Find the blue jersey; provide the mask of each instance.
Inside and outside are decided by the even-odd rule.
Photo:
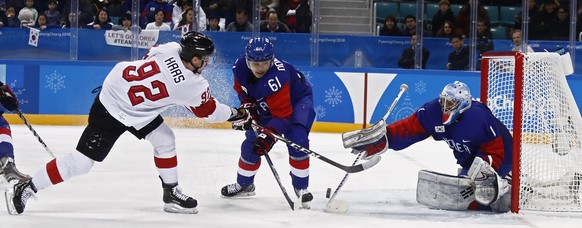
[[[474,158],[478,156],[489,162],[498,173],[502,177],[507,175],[511,170],[512,154],[512,138],[510,133],[506,127],[493,115],[488,107],[477,101],[472,101],[471,107],[467,110],[453,123],[447,126],[443,125],[442,110],[437,98],[425,104],[409,117],[391,124],[387,127],[388,133],[389,147],[394,150],[401,150],[417,142],[425,139],[431,135],[436,141],[445,141],[452,150],[458,164],[462,166],[464,170],[468,170],[472,163]]]
[[[259,108],[260,120],[261,125],[272,127],[282,134],[288,131],[292,124],[301,124],[309,128],[311,127],[310,120],[310,112],[302,110],[313,110],[313,105],[312,90],[311,86],[303,74],[297,70],[290,64],[286,62],[275,58],[273,64],[262,78],[257,79],[247,65],[245,57],[241,57],[235,62],[233,67],[234,83],[234,88],[241,102],[253,102]],[[306,109],[303,107],[310,107]]]

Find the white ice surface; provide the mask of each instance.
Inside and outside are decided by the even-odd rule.
[[[436,227],[580,227],[582,223],[582,214],[556,214],[524,212],[520,214],[496,214],[485,212],[462,212],[434,210],[417,203],[415,199],[417,171],[426,169],[453,174],[457,167],[446,144],[428,139],[401,152],[387,151],[378,165],[360,173],[352,174],[337,198],[350,203],[350,210],[343,215],[324,212],[326,200],[325,193],[327,188],[335,188],[345,173],[340,170],[312,157],[310,172],[310,190],[315,197],[310,210],[291,211],[264,160],[256,178],[257,195],[248,199],[225,199],[220,196],[220,188],[235,181],[240,144],[244,136],[242,132],[230,130],[190,129],[174,129],[177,139],[180,179],[180,184],[185,192],[198,200],[198,214],[190,215],[166,213],[162,211],[161,186],[153,163],[152,146],[146,141],[139,141],[128,133],[122,135],[104,162],[96,164],[89,174],[75,178],[37,193],[38,201],[30,200],[23,215],[10,216],[4,207],[0,213],[0,228],[23,228],[56,227],[60,228],[123,227],[155,228],[168,227],[224,227],[228,228],[249,227],[255,228],[262,227]],[[12,125],[17,167],[23,172],[33,174],[51,159],[48,154],[27,128],[22,125]],[[58,157],[73,151],[84,127],[38,126],[34,128]],[[340,134],[312,133],[310,137],[312,150],[347,165],[351,164],[356,157],[342,147]],[[292,194],[286,148],[283,143],[277,143],[270,154],[286,188]],[[0,204],[4,204],[4,197],[0,197]]]

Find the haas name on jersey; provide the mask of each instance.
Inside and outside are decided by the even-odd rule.
[[[170,57],[164,61],[173,78],[175,83],[178,83],[184,80],[185,78],[182,73],[178,64],[174,58],[175,57]]]

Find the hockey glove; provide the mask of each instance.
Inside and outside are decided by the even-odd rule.
[[[238,110],[244,109],[246,112],[246,116],[241,117],[240,119],[236,119],[232,121],[232,128],[236,130],[246,131],[252,128],[252,121],[258,119],[258,112],[256,107],[254,103],[248,102],[246,102],[242,104]]]
[[[16,97],[12,92],[9,86],[5,85],[0,85],[0,104],[6,109],[10,111],[14,111],[14,110],[18,109],[18,101]]]
[[[266,128],[259,128],[257,131],[258,135],[256,139],[253,144],[253,150],[256,154],[261,156],[264,155],[269,152],[272,148],[276,141],[276,140],[272,134],[273,133],[278,134],[277,130],[273,128],[269,127],[264,127]]]

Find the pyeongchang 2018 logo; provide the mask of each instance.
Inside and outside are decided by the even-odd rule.
[[[560,101],[560,99],[546,97],[545,99],[542,94],[542,97],[538,96],[535,97],[535,101],[532,97],[531,99],[525,98],[522,102],[522,112],[526,113],[530,116],[535,115],[548,115],[549,111],[547,110],[560,110],[560,105],[564,105],[566,103],[564,101]],[[513,96],[503,95],[498,95],[488,99],[487,106],[495,113],[502,111],[514,111],[514,101]]]

